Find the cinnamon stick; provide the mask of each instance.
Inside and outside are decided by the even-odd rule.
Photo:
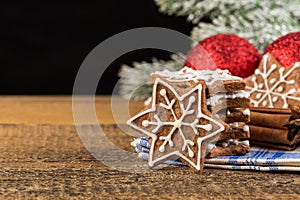
[[[287,127],[282,126],[288,122],[291,115],[290,114],[278,113],[266,113],[251,111],[250,120],[249,125],[253,125],[262,127],[266,127],[278,129],[287,129]],[[251,133],[252,135],[252,132]]]
[[[289,140],[288,135],[288,130],[279,129],[264,127],[249,125],[250,131],[251,132],[250,136],[250,140],[252,141],[267,142],[285,145],[291,146],[296,144],[296,143],[300,142],[300,135],[299,130],[292,140]]]

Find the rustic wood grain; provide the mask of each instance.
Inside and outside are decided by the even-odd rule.
[[[0,96],[0,122],[5,123],[20,124],[18,123],[27,124],[67,124],[71,125],[74,124],[72,109],[72,96]],[[110,96],[96,96],[95,101],[95,109],[98,117],[99,123],[104,124],[111,124],[116,123],[111,109],[113,103],[114,108],[117,112],[116,114],[119,119],[118,123],[125,123],[128,119],[128,114],[122,111],[129,111],[130,114],[133,114],[139,111],[143,107],[143,102],[139,101],[129,102],[127,100],[120,98],[113,98],[112,100]],[[82,103],[85,104],[85,95],[82,98]],[[127,103],[130,108],[126,107]]]
[[[281,173],[204,169],[203,175],[197,175],[187,167],[169,166],[160,170],[155,170],[149,173],[131,173],[111,169],[97,160],[86,150],[77,133],[72,120],[69,97],[0,97],[0,104],[1,120],[0,129],[0,199],[42,199],[46,198],[63,199],[148,199],[260,199],[299,199],[300,175],[295,173]],[[100,125],[108,138],[116,145],[128,151],[133,151],[129,144],[133,137],[127,135],[118,126],[108,123],[113,122],[113,118],[106,118],[106,124]],[[96,101],[96,107],[101,107],[101,112],[110,113],[107,105],[109,97],[99,97]],[[82,125],[93,129],[95,125]],[[35,116],[43,112],[39,117]]]

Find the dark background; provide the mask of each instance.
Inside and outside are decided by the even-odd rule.
[[[170,28],[184,33],[189,34],[192,28],[191,24],[187,23],[184,17],[167,16],[158,12],[158,8],[152,0],[136,0],[124,1],[122,0],[94,1],[15,1],[11,0],[1,4],[0,9],[0,21],[1,26],[0,37],[1,41],[0,50],[0,94],[71,94],[74,80],[77,72],[82,62],[89,52],[102,41],[120,32],[130,29],[139,27],[152,26]],[[134,61],[149,60],[153,57],[168,59],[168,53],[155,50],[139,50],[127,54],[121,57],[112,63],[100,81],[104,87],[98,88],[98,94],[110,94],[118,78],[117,73],[121,64],[129,64]]]

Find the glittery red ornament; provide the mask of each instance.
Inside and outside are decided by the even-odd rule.
[[[251,75],[258,66],[260,59],[260,54],[255,47],[246,40],[235,35],[231,34],[219,34],[207,38],[199,42],[189,53],[186,60],[185,65],[186,66],[191,68],[200,70],[205,69],[215,70],[216,68],[223,69],[228,69],[233,75],[243,77],[243,78]],[[208,62],[203,52],[203,48],[204,48],[215,64],[215,65]]]
[[[286,35],[282,36],[276,40],[266,48],[264,54],[269,53],[271,53],[280,63],[281,64],[286,67],[291,66],[296,62],[300,61],[300,32],[293,32],[295,33],[290,33]]]

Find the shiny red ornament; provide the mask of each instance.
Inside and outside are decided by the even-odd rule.
[[[256,48],[250,43],[246,40],[242,38],[232,34],[218,34],[207,38],[199,42],[189,53],[185,62],[185,66],[189,67],[193,69],[202,70],[206,69],[215,70],[216,68],[223,69],[228,69],[233,75],[238,76],[243,78],[252,75],[259,64],[260,58],[260,54]],[[214,63],[213,64],[207,60],[207,54],[203,53],[204,48]]]
[[[264,54],[269,53],[271,53],[280,63],[282,65],[286,67],[291,66],[295,63],[299,61],[300,61],[300,32],[293,32],[295,33],[290,33],[286,35],[282,36],[269,45],[266,49],[264,53]]]

